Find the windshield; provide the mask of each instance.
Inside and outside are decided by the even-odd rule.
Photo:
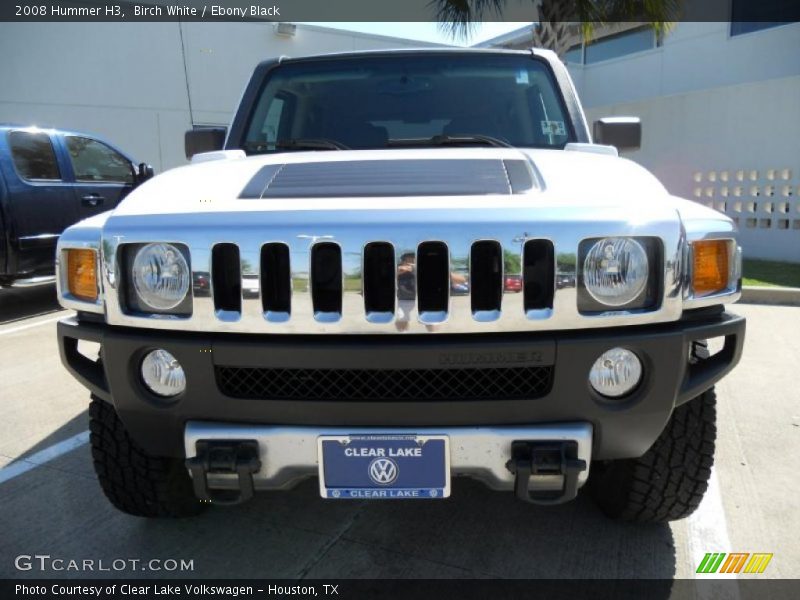
[[[482,145],[510,145],[524,147],[559,148],[574,140],[560,94],[546,65],[525,55],[393,55],[332,59],[284,64],[271,71],[256,103],[248,126],[243,149],[249,154],[303,150],[369,149],[447,144]]]

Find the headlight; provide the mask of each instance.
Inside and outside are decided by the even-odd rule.
[[[177,307],[184,299],[189,291],[190,279],[190,272],[188,264],[181,251],[171,244],[163,243],[152,243],[144,246],[137,251],[132,268],[132,277],[134,289],[139,300],[146,306],[158,311],[166,311]]]
[[[630,238],[605,238],[596,242],[588,252],[584,261],[583,272],[584,285],[591,297],[606,306],[617,307],[629,304],[639,296],[646,287],[648,279],[648,261],[646,252],[640,243]]]

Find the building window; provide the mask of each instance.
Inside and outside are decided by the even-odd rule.
[[[563,57],[564,62],[570,64],[582,64],[583,60],[583,53],[581,44],[577,44],[568,49],[564,54]]]
[[[656,48],[656,36],[654,30],[648,26],[601,38],[586,45],[585,50],[585,63],[590,64],[620,57],[642,51]]]
[[[743,34],[775,27],[789,23],[789,21],[777,20],[787,15],[787,9],[792,2],[785,0],[732,0],[731,13],[731,36]]]

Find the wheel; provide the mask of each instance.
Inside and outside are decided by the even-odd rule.
[[[604,513],[613,518],[643,522],[665,522],[683,518],[691,514],[699,505],[707,489],[714,457],[716,433],[716,396],[713,388],[675,409],[667,426],[650,449],[641,458],[611,461],[592,465],[589,490]]]
[[[197,515],[206,507],[194,496],[191,479],[181,459],[152,456],[145,451],[132,439],[111,405],[93,396],[90,405],[90,439],[94,468],[101,486],[108,500],[118,509],[131,515],[143,517],[183,517]]]

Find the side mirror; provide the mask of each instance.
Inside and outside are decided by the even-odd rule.
[[[137,168],[136,184],[140,184],[150,179],[154,176],[154,170],[152,166],[146,163],[140,163]]]
[[[595,121],[593,125],[593,133],[594,143],[599,144],[615,146],[619,151],[630,150],[638,150],[641,146],[641,139],[642,133],[641,122],[638,117],[606,117]]]
[[[185,150],[186,158],[190,159],[196,154],[207,152],[223,150],[227,129],[223,127],[210,127],[206,128],[186,131],[185,136]]]

